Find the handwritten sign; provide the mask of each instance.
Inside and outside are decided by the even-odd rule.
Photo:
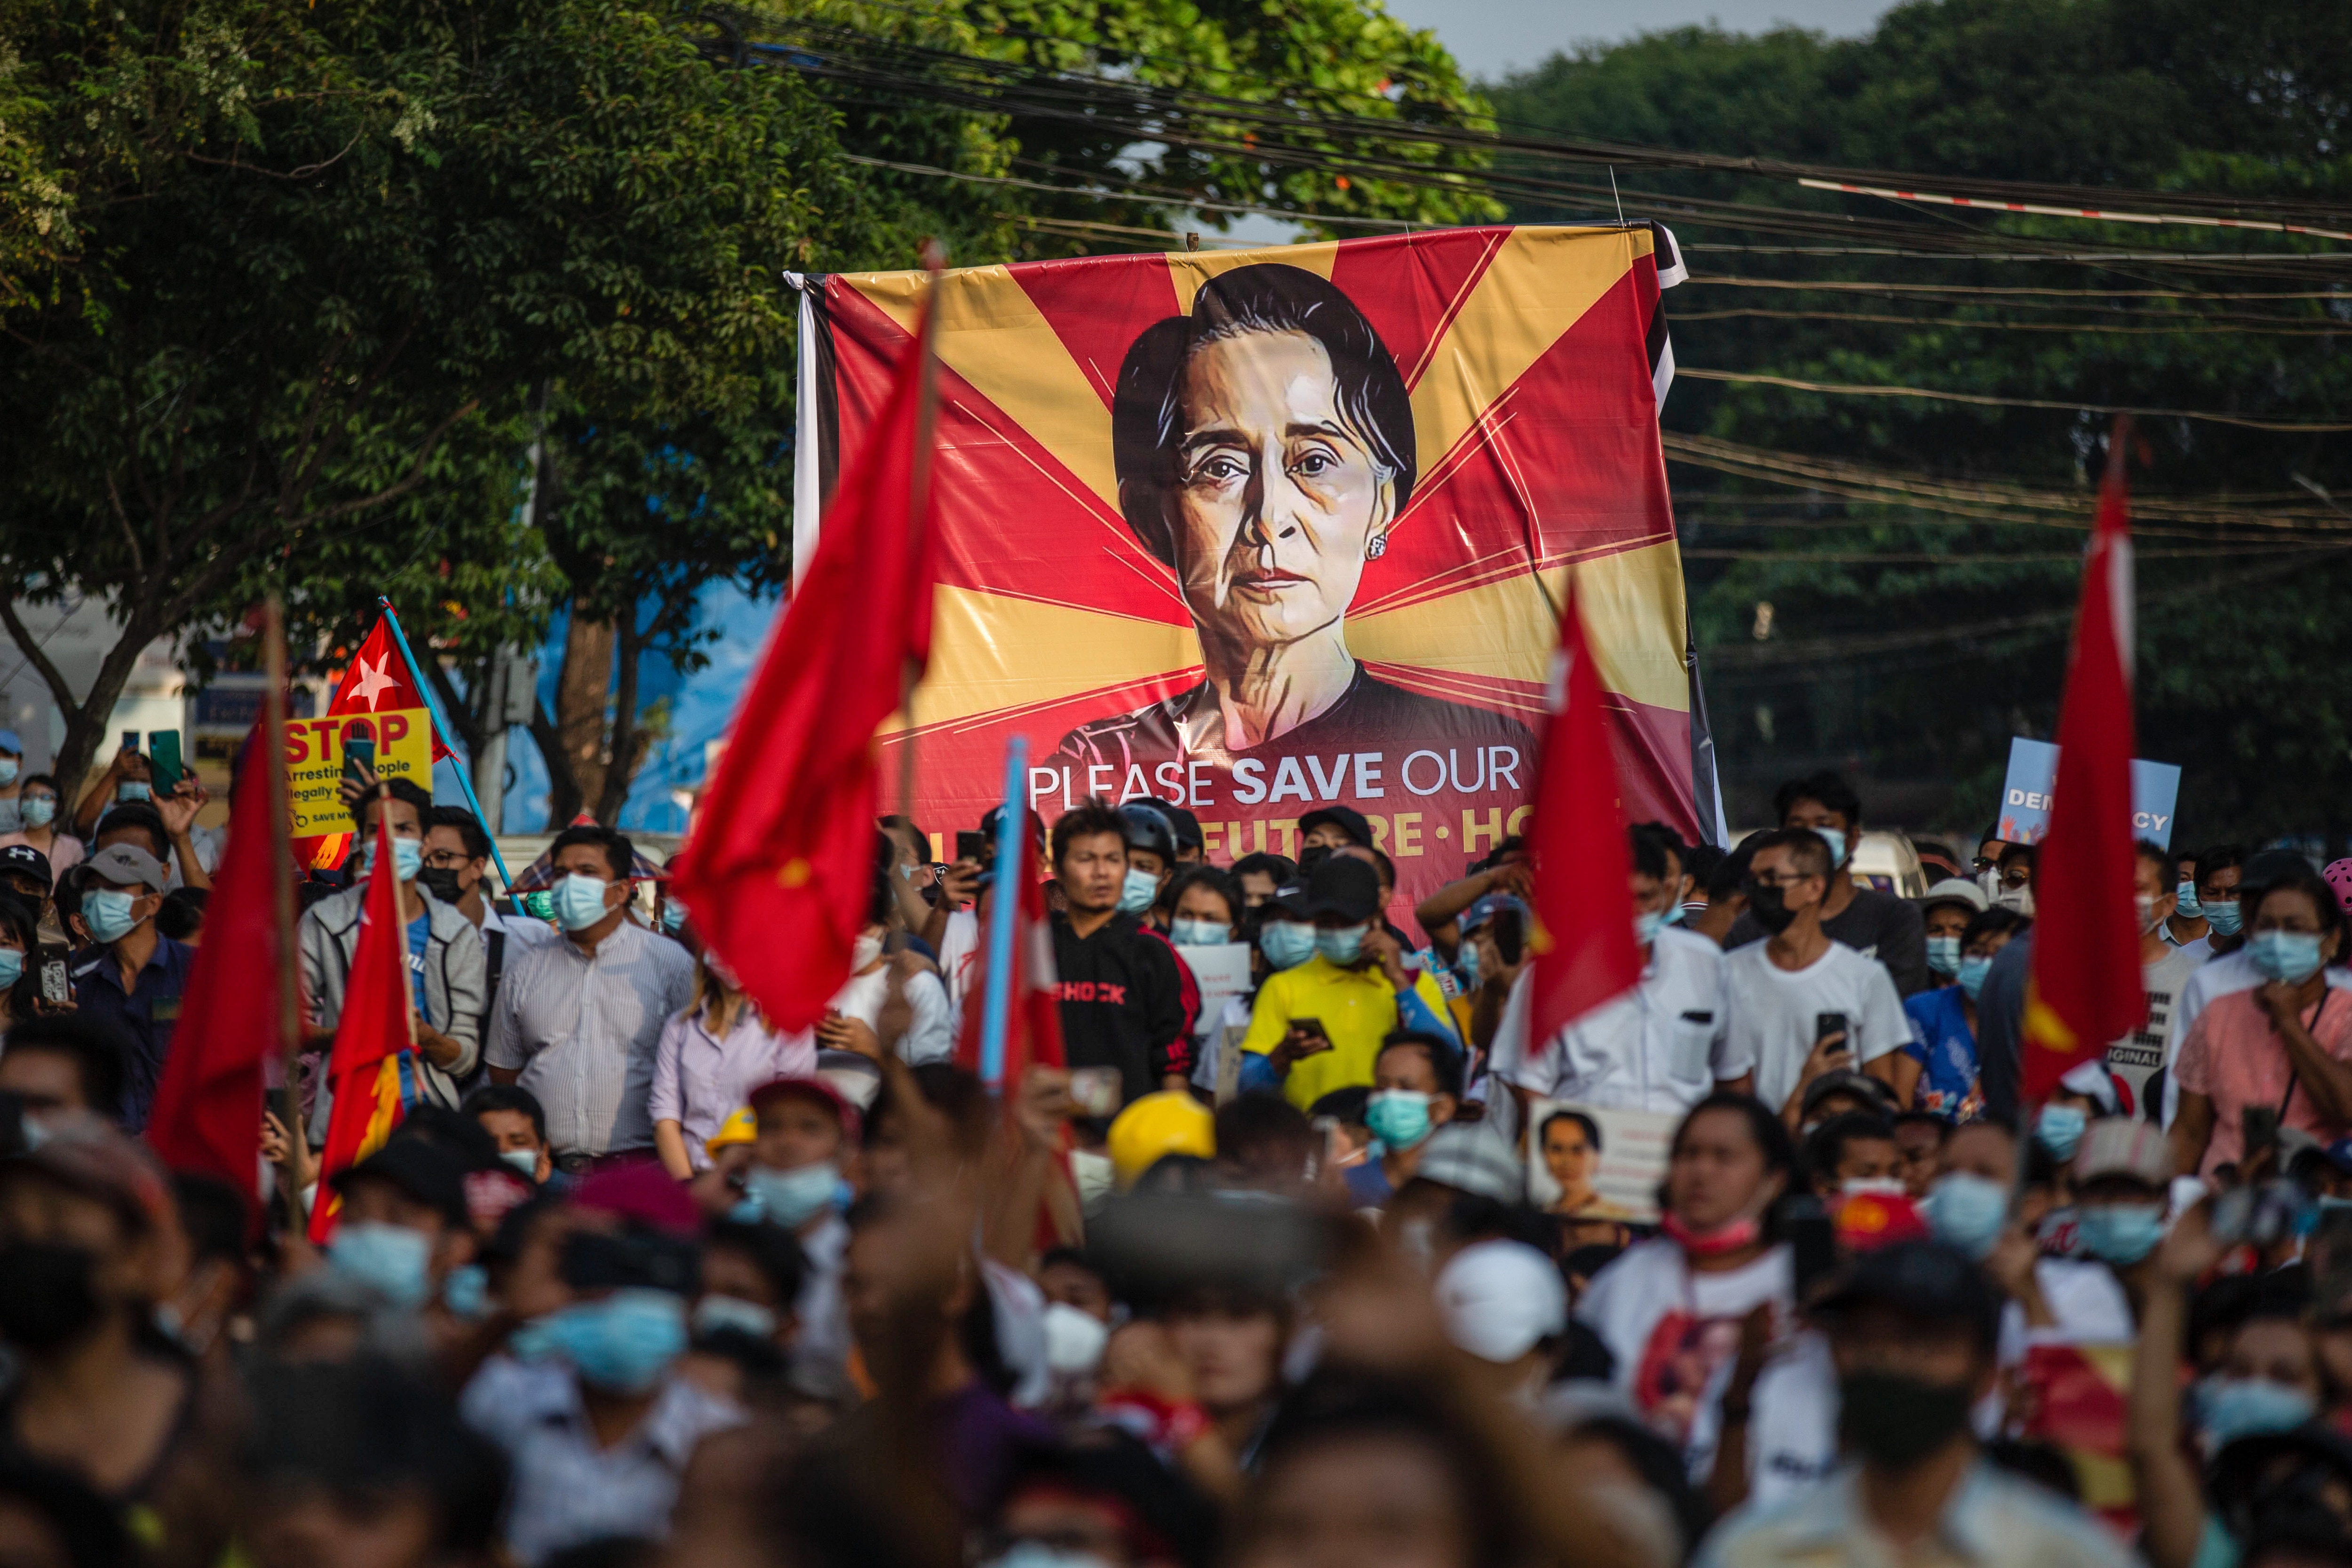
[[[2013,737],[1999,815],[1999,837],[2003,842],[2035,844],[2046,834],[2058,769],[2059,748],[2050,743]],[[2137,759],[2131,763],[2134,835],[2168,849],[2181,772],[2177,765]]]
[[[289,721],[284,731],[288,791],[292,817],[292,834],[298,837],[356,832],[357,825],[343,804],[338,788],[344,763],[346,737],[357,735],[375,742],[374,769],[381,779],[405,778],[429,793],[432,769],[430,717],[426,709],[415,708]]]

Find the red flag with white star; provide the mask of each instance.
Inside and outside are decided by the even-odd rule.
[[[427,708],[425,698],[413,680],[385,617],[380,616],[372,632],[355,652],[339,682],[324,716],[331,717]],[[296,866],[323,870],[341,864],[349,850],[352,835],[341,833],[295,838],[292,845]],[[454,754],[436,730],[432,734],[432,758],[436,763]]]

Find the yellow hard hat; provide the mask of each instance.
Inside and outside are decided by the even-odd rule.
[[[1108,1128],[1108,1146],[1119,1188],[1128,1188],[1158,1160],[1172,1154],[1213,1158],[1215,1152],[1213,1114],[1188,1093],[1171,1090],[1157,1092],[1138,1099],[1120,1112]]]
[[[746,1106],[738,1109],[728,1116],[717,1131],[706,1142],[706,1152],[714,1159],[722,1148],[737,1145],[748,1145],[756,1142],[758,1134],[757,1120],[752,1108]]]

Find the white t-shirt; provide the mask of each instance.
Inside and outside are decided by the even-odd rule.
[[[2245,948],[2210,959],[2190,974],[2173,1008],[2170,1023],[2175,1054],[2203,1010],[2220,997],[2255,988],[2263,980]],[[2168,1131],[2177,1114],[2179,1096],[2178,1078],[2168,1072],[2162,1111],[2162,1125]],[[2334,989],[2352,989],[2352,969],[2330,965],[2323,971],[2327,986]]]
[[[2178,1052],[2179,1037],[2171,1025],[2179,1011],[2176,1004],[2190,976],[2204,962],[2196,950],[2201,943],[2168,948],[2159,961],[2141,966],[2148,1016],[2140,1029],[2109,1045],[2105,1066],[2129,1085],[2135,1100],[2134,1116],[2145,1114],[2144,1086],[2159,1067],[2169,1068]]]
[[[909,1028],[898,1046],[900,1057],[909,1067],[948,1058],[952,1055],[955,1037],[950,1020],[950,1009],[946,991],[938,976],[925,969],[908,978],[904,992],[913,1016]],[[887,960],[866,973],[852,974],[834,996],[829,1005],[845,1017],[855,1018],[870,1028],[878,1028],[878,1016],[887,998],[893,965]],[[800,1032],[800,1039],[814,1040],[814,1030]]]
[[[1791,1308],[1793,1292],[1791,1253],[1786,1245],[1775,1245],[1752,1262],[1735,1270],[1710,1273],[1691,1270],[1676,1243],[1659,1238],[1634,1245],[1592,1277],[1575,1311],[1615,1356],[1612,1380],[1650,1425],[1679,1447],[1685,1443],[1712,1375],[1720,1364],[1737,1353],[1740,1321],[1759,1302],[1770,1301],[1783,1313]]]
[[[1825,953],[1802,971],[1782,971],[1768,957],[1769,942],[1754,942],[1726,954],[1724,961],[1725,993],[1729,1013],[1728,1059],[1754,1064],[1756,1097],[1776,1112],[1782,1109],[1797,1084],[1817,1038],[1816,1021],[1821,1013],[1843,1013],[1847,1018],[1847,1044],[1858,1067],[1910,1044],[1915,1035],[1885,966],[1833,940]]]
[[[1666,927],[1658,933],[1637,989],[1590,1013],[1558,1034],[1548,1049],[1529,1060],[1528,1041],[1532,969],[1514,982],[1492,1045],[1490,1069],[1495,1076],[1539,1096],[1600,1107],[1677,1115],[1712,1092],[1717,1080],[1739,1078],[1755,1064],[1731,1050],[1722,975],[1726,959],[1717,944],[1695,933]]]
[[[949,912],[937,959],[949,1000],[951,1033],[960,1037],[967,991],[979,965],[979,926],[975,907],[968,907]]]

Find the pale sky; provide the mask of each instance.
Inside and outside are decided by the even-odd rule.
[[[1536,65],[1551,53],[1586,39],[1616,40],[1640,33],[1711,21],[1730,31],[1758,33],[1785,21],[1840,37],[1864,34],[1888,6],[1888,0],[1650,0],[1642,5],[1604,4],[1600,0],[1385,0],[1389,12],[1412,26],[1433,28],[1470,75],[1490,79]]]

